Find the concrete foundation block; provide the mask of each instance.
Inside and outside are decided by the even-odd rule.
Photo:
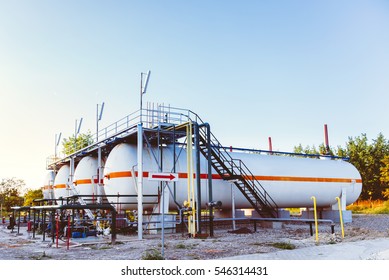
[[[334,221],[336,223],[340,223],[340,219],[339,210],[324,210],[323,212],[322,210],[322,215],[323,219],[330,219]],[[343,210],[342,213],[343,223],[351,223],[352,221],[352,211],[348,210]]]
[[[339,210],[324,210],[319,212],[318,213],[318,219],[329,219],[335,222],[336,223],[340,223],[340,221]],[[351,223],[352,221],[352,212],[349,210],[343,210],[342,213],[343,222],[346,223]],[[303,211],[302,214],[301,218],[306,219],[314,219],[314,213],[311,209],[311,211]]]
[[[263,228],[278,229],[282,229],[283,227],[283,222],[267,221],[260,221],[260,226]]]

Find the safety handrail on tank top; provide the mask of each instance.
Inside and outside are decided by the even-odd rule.
[[[198,115],[190,110],[182,109],[168,106],[158,105],[157,109],[143,108],[141,113],[140,109],[101,129],[96,133],[92,134],[92,139],[93,143],[62,158],[56,157],[48,157],[46,163],[47,167],[61,162],[65,159],[75,156],[83,152],[88,151],[102,143],[107,143],[112,139],[118,136],[126,133],[128,134],[136,130],[136,126],[141,120],[140,115],[143,117],[142,121],[146,127],[153,128],[160,123],[181,124],[191,119],[196,122],[204,123]]]

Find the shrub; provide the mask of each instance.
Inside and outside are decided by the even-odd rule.
[[[296,248],[296,246],[288,242],[289,243],[283,242],[275,242],[277,243],[272,243],[271,245],[276,248],[288,250],[291,250]]]
[[[141,259],[144,260],[162,260],[164,259],[161,254],[158,250],[152,249],[153,250],[146,251],[145,255],[143,255]]]

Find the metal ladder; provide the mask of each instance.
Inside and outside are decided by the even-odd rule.
[[[158,121],[162,123],[165,122],[176,125],[175,128],[176,131],[185,129],[185,123],[189,121],[196,123],[199,127],[199,150],[207,159],[209,155],[211,165],[221,177],[223,179],[235,184],[256,211],[263,217],[270,217],[274,218],[278,217],[278,207],[276,203],[271,197],[245,164],[241,159],[233,159],[226,149],[220,143],[213,134],[209,131],[210,139],[208,139],[207,127],[202,119],[195,113],[189,110],[160,106],[158,108]],[[152,109],[146,113],[155,113]],[[208,152],[208,141],[210,144],[210,149]]]
[[[211,139],[207,139],[207,133],[204,126],[201,126],[199,130],[199,145],[200,151],[206,159],[210,154],[211,164],[212,166],[221,177],[222,179],[234,183],[258,213],[263,217],[271,217],[275,218],[278,217],[277,205],[260,183],[256,180],[254,176],[241,159],[233,159],[226,149],[219,142],[211,132],[210,134]],[[210,143],[210,150],[208,150],[208,140]]]
[[[71,191],[72,189],[73,194],[77,196],[78,197],[77,199],[79,204],[85,206],[87,205],[83,198],[79,195],[78,191],[75,189],[74,184],[75,183],[70,183],[72,184],[69,184]],[[90,209],[84,209],[85,212],[89,218],[90,219],[93,221],[95,218],[94,214],[93,213]]]

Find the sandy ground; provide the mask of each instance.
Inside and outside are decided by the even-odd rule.
[[[341,230],[339,224],[335,225],[335,234],[331,234],[331,227],[327,224],[319,224],[319,242],[315,242],[315,236],[310,235],[309,225],[304,223],[284,223],[281,229],[271,229],[258,226],[255,233],[252,224],[237,224],[237,229],[234,233],[231,225],[217,226],[214,237],[194,238],[188,238],[187,234],[178,233],[165,235],[164,250],[164,258],[171,260],[202,260],[223,258],[232,256],[267,253],[285,250],[285,246],[299,248],[332,244],[336,247],[336,244],[361,240],[384,238],[389,238],[389,215],[353,215],[353,222],[345,225],[345,237],[341,238]],[[93,237],[72,239],[68,250],[65,242],[60,240],[58,246],[46,236],[46,241],[42,241],[42,235],[37,235],[34,240],[31,234],[26,232],[26,227],[21,227],[19,236],[16,231],[12,232],[0,224],[0,259],[5,260],[140,260],[151,256],[152,258],[160,256],[162,250],[161,235],[144,234],[144,240],[139,241],[137,235],[118,235],[116,244],[112,246],[110,237]],[[278,248],[280,244],[282,248]]]

